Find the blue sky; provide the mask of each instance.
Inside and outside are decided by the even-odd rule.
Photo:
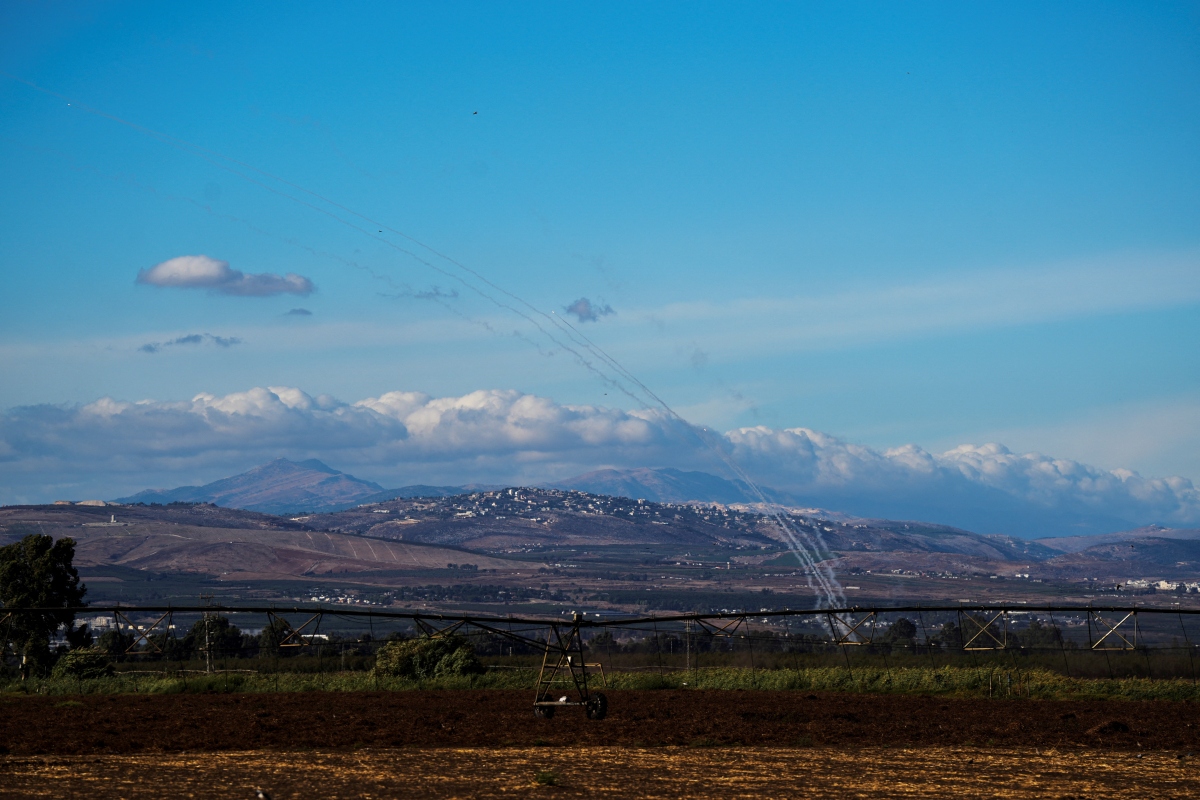
[[[493,388],[633,411],[637,407],[515,316],[398,250],[414,246],[390,230],[354,231],[345,212],[303,194],[323,212],[287,199],[298,190],[220,158],[225,155],[321,195],[433,247],[546,312],[585,297],[616,312],[577,326],[690,420],[715,427],[813,428],[881,451],[914,442],[932,453],[986,441],[1154,477],[1200,475],[1200,12],[1194,4],[693,5],[255,4],[44,3],[0,7],[0,254],[0,408],[152,399],[166,403],[282,385],[351,402],[403,390],[450,398]],[[205,255],[247,275],[296,273],[316,285],[313,293],[248,296],[135,282],[141,270],[184,255]],[[187,477],[212,480],[238,459],[186,467]],[[170,144],[137,125],[206,149]]]

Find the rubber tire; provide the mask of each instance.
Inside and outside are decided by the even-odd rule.
[[[585,709],[587,718],[593,720],[601,720],[605,718],[607,714],[607,699],[605,695],[601,693],[594,693],[589,696]]]
[[[554,715],[557,708],[553,706],[534,706],[534,712],[535,716],[542,719],[551,719]]]

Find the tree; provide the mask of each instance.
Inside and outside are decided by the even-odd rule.
[[[4,648],[10,643],[21,659],[22,676],[27,678],[34,669],[42,673],[51,666],[50,638],[61,628],[65,628],[66,638],[71,647],[87,646],[92,641],[87,626],[74,627],[75,614],[67,609],[85,605],[86,587],[80,583],[78,574],[73,565],[75,542],[69,538],[54,539],[48,535],[32,534],[13,544],[0,548],[0,605],[8,609],[44,609],[40,612],[13,614]]]
[[[52,677],[59,678],[91,679],[107,677],[113,674],[114,669],[108,655],[95,649],[87,648],[77,648],[63,655],[54,666]]]
[[[1044,624],[1038,620],[1034,619],[1026,630],[1017,634],[1017,638],[1021,647],[1032,649],[1060,649],[1064,643],[1061,629],[1054,625]]]
[[[469,642],[463,636],[451,635],[445,637],[402,640],[389,642],[377,652],[375,674],[380,675],[422,679],[479,674],[485,671],[483,666],[477,659]]]
[[[293,631],[290,625],[280,618],[273,617],[261,632],[257,640],[258,646],[261,650],[275,654],[282,653],[281,645]],[[299,644],[303,641],[298,638],[293,640],[291,644]]]
[[[211,615],[198,620],[181,642],[181,653],[194,653],[206,659],[228,657],[238,657],[247,649],[256,643],[253,639],[244,635],[227,617]]]
[[[904,648],[914,648],[917,631],[916,625],[909,619],[901,617],[892,624],[883,638],[883,642],[887,645]]]
[[[100,651],[110,656],[122,656],[133,647],[136,637],[131,633],[123,632],[117,629],[107,631],[100,636],[97,644]]]
[[[947,622],[942,625],[940,631],[936,634],[935,639],[939,645],[949,650],[956,650],[962,648],[964,642],[961,630],[956,622]]]

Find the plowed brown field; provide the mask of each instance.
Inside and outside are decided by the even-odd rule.
[[[1081,797],[1186,796],[1200,791],[1200,731],[1200,705],[1168,702],[990,701],[916,697],[723,691],[610,691],[609,718],[588,722],[579,709],[563,709],[550,721],[533,717],[529,691],[429,691],[425,692],[45,697],[0,696],[0,771],[0,797],[250,797],[257,784],[279,797],[495,797],[531,794],[537,797],[823,797],[910,796]],[[537,772],[553,772],[556,786],[535,784]]]
[[[992,797],[1020,800],[1039,798],[1193,798],[1200,787],[1200,765],[1160,752],[1139,757],[1125,752],[1061,752],[1019,749],[911,748],[692,748],[459,748],[340,751],[267,751],[181,755],[0,757],[0,797],[63,798],[252,798],[254,787],[262,787],[276,800],[300,798],[688,798],[724,800],[739,798],[897,798]],[[557,785],[538,785],[537,773],[553,773]]]
[[[74,697],[0,696],[0,745],[13,754],[69,754],[367,747],[466,747],[548,745],[696,746],[701,745],[785,746],[978,745],[1200,751],[1200,705],[1181,702],[966,700],[914,696],[742,691],[609,691],[609,718],[588,722],[579,708],[563,709],[551,720],[533,716],[531,691],[482,690],[401,692],[174,695],[97,695]]]

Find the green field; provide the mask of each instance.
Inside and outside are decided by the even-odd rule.
[[[848,670],[844,667],[760,670],[719,668],[659,673],[655,671],[609,671],[602,684],[599,674],[592,677],[597,688],[626,689],[773,690],[1040,699],[1200,700],[1200,685],[1187,678],[1078,678],[1043,669],[1021,670],[996,666],[966,667],[903,667],[888,669],[874,666]],[[417,680],[376,676],[367,671],[279,672],[233,671],[199,674],[166,669],[160,671],[122,672],[110,677],[83,680],[38,678],[0,682],[0,693],[65,695],[88,694],[155,694],[233,692],[397,691],[453,689],[533,689],[536,673],[533,669],[490,670],[483,675]]]

